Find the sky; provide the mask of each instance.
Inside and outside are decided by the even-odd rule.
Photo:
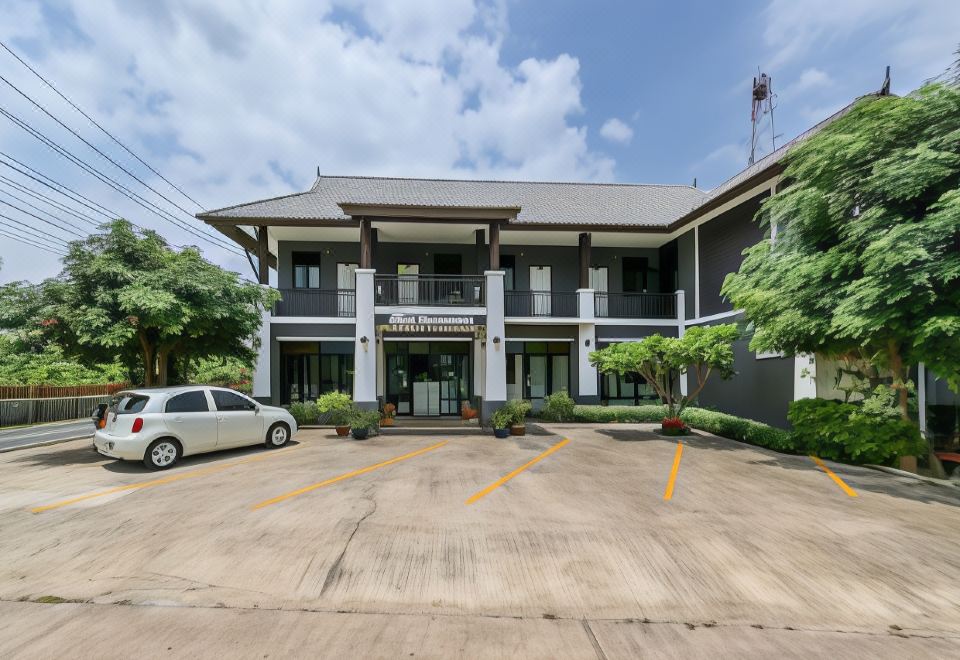
[[[960,37],[960,4],[953,0],[792,0],[655,2],[479,0],[209,0],[205,2],[134,0],[0,1],[0,40],[153,169],[146,167],[53,92],[5,50],[0,50],[0,107],[141,199],[136,203],[49,147],[0,113],[0,159],[22,171],[0,164],[0,227],[0,231],[22,236],[16,228],[28,223],[35,237],[55,247],[96,230],[96,223],[115,213],[160,232],[174,245],[197,245],[210,260],[252,278],[246,258],[207,238],[211,230],[190,217],[198,211],[306,190],[319,169],[324,174],[692,184],[709,190],[745,167],[750,146],[750,82],[760,69],[773,78],[775,133],[764,125],[759,154],[770,151],[773,134],[781,144],[861,95],[880,88],[887,64],[892,68],[892,92],[907,93],[952,64]],[[43,279],[60,272],[59,256],[52,249],[26,246],[0,234],[0,282]],[[84,196],[91,205],[70,202],[23,174],[25,165]],[[81,216],[53,208],[27,191],[51,196]],[[13,89],[15,85],[77,136]]]

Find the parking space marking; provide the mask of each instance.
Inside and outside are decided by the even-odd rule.
[[[380,468],[417,456],[446,445],[450,441],[443,441],[434,445],[412,452],[363,468],[346,473],[333,478],[304,487],[261,502],[253,506],[250,510],[257,510],[273,504],[278,503],[302,494],[357,476],[368,473]]]
[[[494,490],[507,482],[536,463],[558,450],[570,442],[568,438],[565,438],[525,464],[480,491],[476,493],[466,500],[465,504],[469,505],[474,503]]]
[[[663,498],[666,502],[672,499],[675,484],[682,456],[683,446],[684,446],[682,442],[678,442],[676,451],[672,467],[664,494]]]
[[[817,456],[811,455],[810,457],[818,466],[822,470],[850,497],[858,497],[857,493],[852,489],[837,475]]]
[[[116,487],[83,495],[49,504],[36,507],[29,509],[33,513],[39,513],[68,506],[76,503],[121,492],[142,489],[166,484],[190,478],[194,478],[209,475],[239,465],[252,462],[287,453],[303,445],[296,446],[260,454],[251,457],[186,472],[175,473],[166,477]]]

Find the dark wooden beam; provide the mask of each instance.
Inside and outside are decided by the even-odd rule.
[[[489,226],[489,270],[500,270],[500,225],[492,222]]]
[[[584,289],[589,288],[589,272],[591,261],[591,233],[581,233],[579,236],[579,288]]]
[[[379,234],[377,228],[371,228],[371,264],[375,264],[376,264],[377,257],[379,249]],[[374,267],[373,265],[370,267]]]
[[[258,256],[258,279],[260,284],[269,285],[269,253],[268,230],[267,226],[259,226],[257,231],[258,241],[257,258]]]
[[[256,254],[259,248],[257,240],[244,231],[233,225],[216,225],[215,229],[235,242],[243,248],[251,253]],[[271,253],[268,258],[268,263],[270,267],[277,269],[277,260],[275,255]]]
[[[362,218],[360,226],[360,267],[366,269],[372,268],[372,232],[371,221],[367,218]]]

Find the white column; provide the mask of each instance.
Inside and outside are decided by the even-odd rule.
[[[473,391],[475,395],[482,395],[483,389],[483,375],[484,357],[480,339],[475,338],[472,342],[473,364]]]
[[[694,229],[694,249],[695,253],[694,258],[694,318],[699,319],[701,314],[700,309],[700,266],[699,243],[699,224]]]
[[[585,403],[599,403],[590,399],[595,399],[598,395],[598,380],[597,369],[589,362],[589,353],[596,350],[595,301],[595,293],[593,289],[578,289],[578,314],[579,318],[577,351],[578,357],[578,398]]]
[[[812,398],[816,398],[816,363],[815,356],[806,354],[801,354],[794,357],[794,400]]]
[[[253,397],[259,399],[271,399],[271,339],[270,335],[271,315],[270,310],[263,310],[261,325],[259,332],[260,344],[253,374],[252,391]]]
[[[675,292],[676,301],[678,337],[683,337],[685,333],[685,294],[684,290],[678,290]],[[688,393],[688,374],[685,372],[680,375],[679,380],[680,394],[685,397]]]
[[[377,404],[377,347],[375,341],[374,281],[375,269],[356,269],[356,320],[353,400],[362,408],[375,408]]]
[[[922,435],[926,438],[927,426],[927,408],[926,401],[927,397],[926,386],[926,371],[924,362],[918,363],[918,379],[917,388],[918,402],[919,428]]]
[[[492,412],[506,401],[506,356],[504,310],[504,271],[485,271],[486,287],[485,295],[487,314],[487,344],[485,354],[484,384],[482,417],[485,421]]]

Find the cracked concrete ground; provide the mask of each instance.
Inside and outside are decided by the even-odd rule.
[[[830,653],[852,657],[942,657],[956,655],[960,639],[960,491],[860,468],[830,465],[860,495],[851,499],[806,457],[785,456],[707,435],[687,438],[672,500],[662,500],[676,445],[642,425],[556,426],[508,441],[485,436],[384,436],[361,442],[339,439],[324,431],[303,431],[295,447],[278,453],[255,449],[194,457],[161,475],[99,457],[83,442],[0,454],[0,657],[112,657],[306,656],[417,657],[805,657]],[[449,443],[425,453],[253,510],[258,503],[443,441]],[[470,506],[466,499],[564,438],[572,441]],[[40,513],[30,509],[111,491]]]

